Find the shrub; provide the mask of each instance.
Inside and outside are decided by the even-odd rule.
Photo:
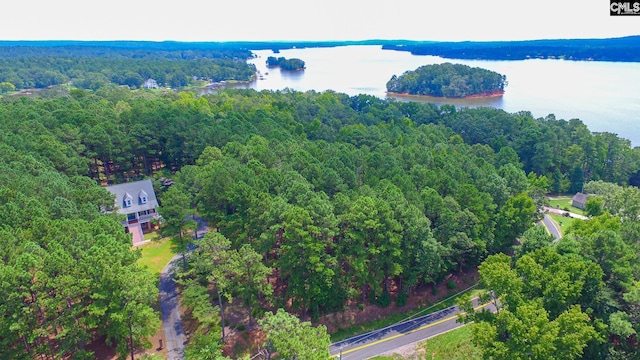
[[[265,309],[264,309],[260,307],[253,307],[252,310],[252,315],[254,319],[258,319],[263,317],[265,313]]]
[[[456,288],[456,285],[454,281],[450,279],[446,283],[446,287],[451,290]]]
[[[407,300],[407,295],[405,291],[401,291],[398,295],[396,299],[396,305],[399,306],[403,306],[406,304]]]
[[[390,294],[389,292],[385,290],[382,294],[382,295],[377,298],[377,304],[382,307],[388,307],[391,303],[391,299]]]

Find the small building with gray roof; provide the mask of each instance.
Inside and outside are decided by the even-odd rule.
[[[571,204],[573,206],[580,209],[584,209],[588,198],[588,195],[584,194],[585,193],[578,192],[573,196]]]

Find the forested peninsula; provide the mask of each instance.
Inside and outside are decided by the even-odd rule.
[[[391,93],[440,97],[457,98],[491,96],[498,96],[503,94],[506,83],[506,76],[493,71],[477,67],[472,67],[461,64],[444,63],[422,66],[412,71],[408,71],[399,76],[393,75],[386,85],[387,91]]]
[[[163,87],[179,88],[204,82],[237,81],[248,81],[255,75],[255,67],[245,61],[252,55],[249,49],[188,45],[178,43],[108,42],[0,42],[0,84],[4,84],[3,88],[20,90],[35,88],[40,89],[63,84],[68,84],[74,87],[95,90],[107,84],[127,86],[131,89]],[[152,85],[147,85],[146,80],[153,80]]]

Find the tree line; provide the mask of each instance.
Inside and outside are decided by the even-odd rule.
[[[636,62],[640,61],[640,35],[615,38],[593,39],[565,39],[510,41],[465,42],[431,42],[409,41],[397,41],[391,44],[387,43],[382,44],[384,49],[403,51],[408,51],[415,55],[432,55],[452,59],[516,60],[533,59],[537,58],[546,59],[557,59],[591,61],[609,61]]]
[[[166,41],[162,42],[140,41],[75,41],[71,40],[33,41],[0,41],[0,58],[42,57],[85,58],[156,59],[184,60],[205,59],[225,59],[244,60],[252,56],[248,46],[243,46],[239,43],[221,43],[209,42],[205,43],[191,42],[180,42]]]
[[[198,78],[210,81],[234,80],[247,82],[255,74],[255,67],[246,63],[246,59],[252,56],[251,51],[240,48],[216,47],[206,47],[195,44],[184,46],[169,43],[115,42],[3,42],[0,47],[0,83],[5,84],[4,89],[12,85],[16,89],[41,88],[70,83],[75,87],[95,90],[107,84],[124,85],[136,89],[142,87],[146,79],[153,78],[161,86],[182,87],[194,83]]]
[[[273,92],[264,94],[249,90],[227,89],[218,94],[197,98],[188,93],[157,96],[146,93],[137,94],[110,85],[94,92],[79,89],[49,99],[3,98],[0,113],[5,141],[19,147],[31,145],[43,149],[41,157],[46,157],[60,170],[88,176],[96,180],[114,182],[150,175],[161,167],[176,171],[185,165],[194,163],[207,146],[223,147],[230,141],[257,134],[267,138],[277,135],[275,128],[313,140],[322,140],[332,142],[348,134],[357,147],[368,146],[377,138],[371,131],[388,122],[400,123],[408,122],[417,126],[431,124],[441,126],[461,136],[463,141],[493,159],[500,152],[512,162],[519,162],[526,174],[533,173],[548,179],[552,193],[579,192],[587,181],[598,180],[620,184],[639,185],[640,150],[631,146],[630,142],[611,133],[592,133],[580,119],[562,120],[551,115],[536,119],[528,112],[509,113],[493,108],[457,109],[449,104],[441,106],[381,99],[366,95],[350,96],[330,92],[322,93]],[[26,118],[34,129],[15,132],[16,127],[25,127]],[[33,132],[41,135],[40,141],[33,137]],[[50,141],[45,152],[43,144]]]
[[[40,57],[0,58],[0,83],[8,83],[14,85],[16,89],[42,88],[69,83],[75,87],[96,90],[108,84],[125,85],[133,89],[142,88],[146,79],[153,78],[160,86],[177,87],[182,87],[193,83],[200,78],[212,81],[232,80],[247,81],[255,74],[255,67],[242,60],[220,59],[195,59],[191,60],[147,59],[91,58],[81,58],[45,56]]]

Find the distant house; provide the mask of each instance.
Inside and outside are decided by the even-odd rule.
[[[143,88],[148,89],[155,89],[159,88],[159,84],[158,86],[157,81],[151,78],[150,78],[144,81]]]
[[[157,212],[158,203],[151,180],[145,180],[141,181],[131,182],[105,187],[108,191],[115,195],[115,207],[117,212],[126,216],[126,220],[122,222],[126,232],[132,233],[134,245],[144,241],[144,232],[151,231],[158,227],[151,220],[160,218]]]
[[[580,192],[573,196],[572,201],[572,206],[573,206],[580,209],[584,209],[587,201],[588,197],[587,195]]]

